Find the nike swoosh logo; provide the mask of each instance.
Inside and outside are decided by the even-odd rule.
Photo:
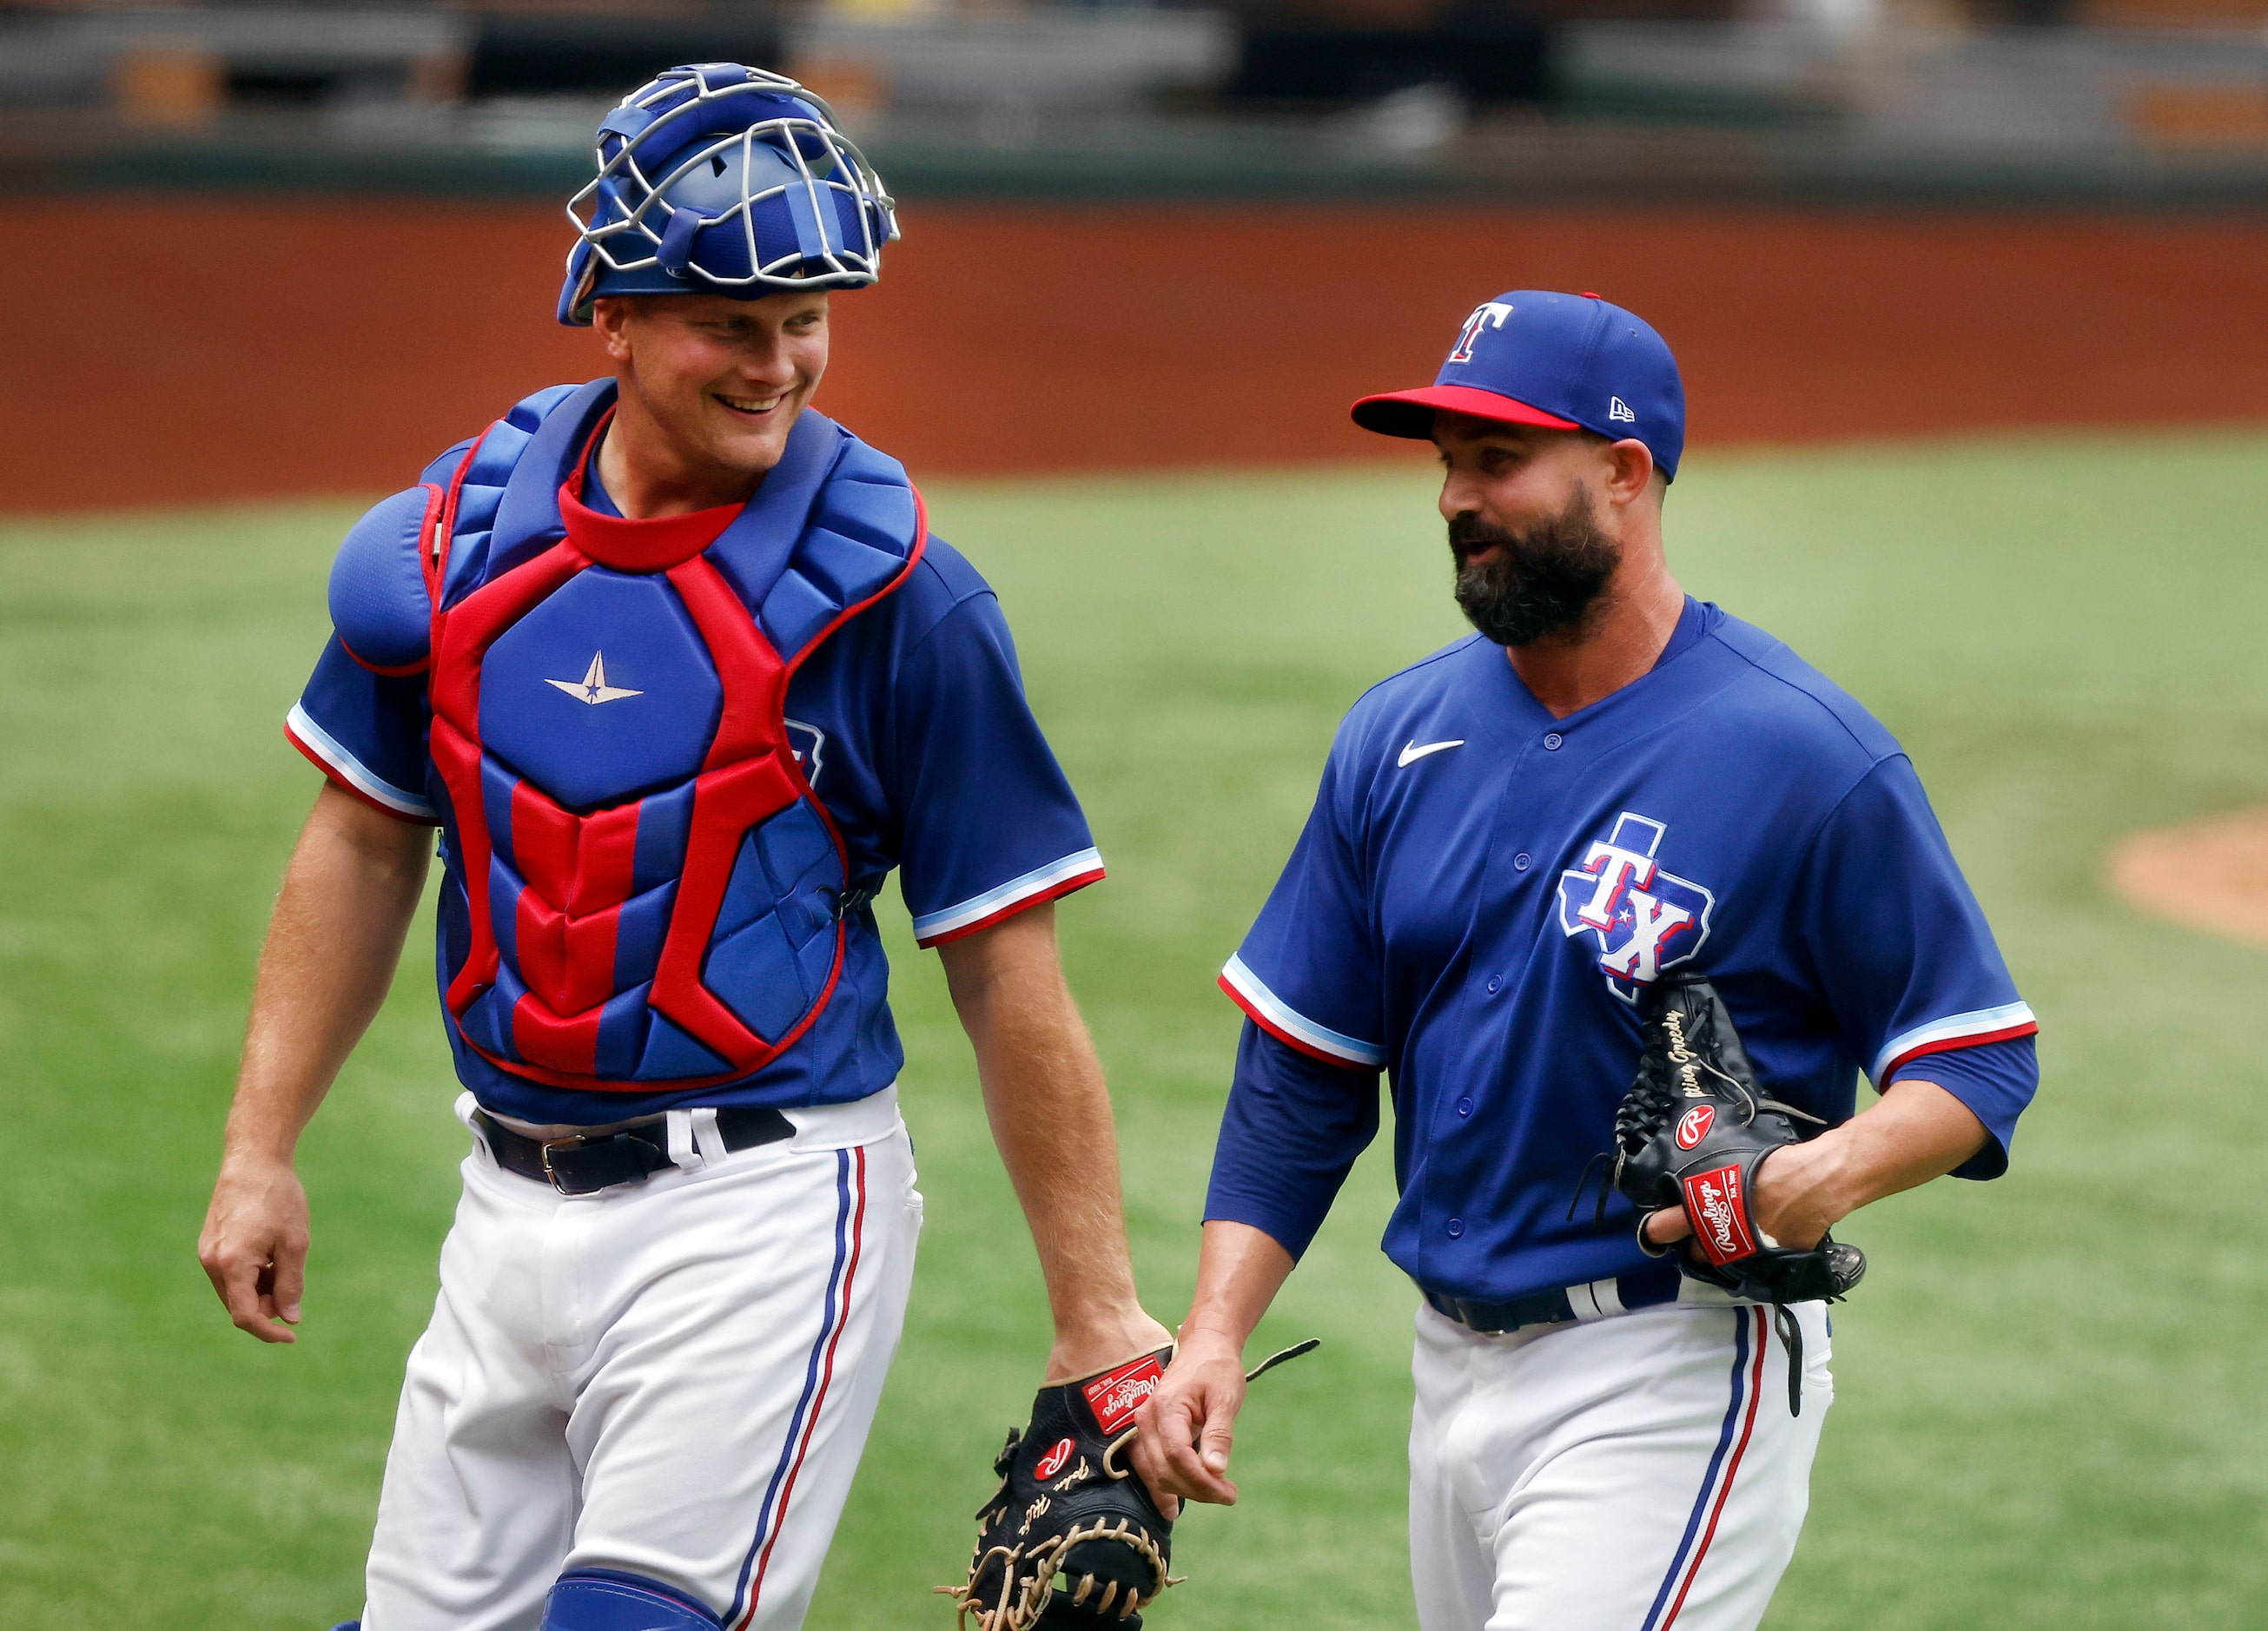
[[[1433,742],[1422,746],[1417,745],[1413,739],[1401,751],[1396,762],[1397,768],[1403,768],[1430,754],[1465,745],[1462,738]]]

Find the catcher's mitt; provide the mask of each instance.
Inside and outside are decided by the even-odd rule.
[[[1172,1523],[1162,1516],[1143,1480],[1123,1463],[1137,1411],[1156,1389],[1174,1350],[1167,1348],[1094,1376],[1040,1389],[1027,1429],[1012,1429],[993,1466],[1001,1487],[976,1515],[980,1530],[965,1585],[938,1588],[958,1601],[961,1625],[973,1616],[980,1631],[1027,1631],[1027,1627],[1141,1627],[1140,1612],[1178,1579],[1168,1575]],[[1248,1374],[1248,1379],[1318,1346],[1313,1338],[1272,1356]]]
[[[1683,1208],[1692,1227],[1691,1246],[1678,1256],[1683,1273],[1749,1300],[1771,1304],[1788,1352],[1790,1412],[1800,1414],[1801,1332],[1786,1304],[1809,1300],[1838,1300],[1859,1282],[1867,1264],[1859,1249],[1825,1237],[1808,1250],[1782,1246],[1756,1224],[1749,1206],[1756,1168],[1771,1150],[1802,1139],[1797,1121],[1823,1126],[1820,1119],[1764,1094],[1722,1001],[1707,978],[1690,973],[1667,975],[1646,988],[1640,1002],[1646,1043],[1636,1079],[1616,1111],[1611,1182],[1639,1209],[1639,1243],[1653,1256],[1664,1252],[1646,1240],[1644,1223],[1656,1211]]]

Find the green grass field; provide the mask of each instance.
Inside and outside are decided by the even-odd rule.
[[[2268,1194],[2257,1180],[2268,1068],[2253,1037],[2268,957],[2141,919],[2103,893],[2099,856],[2126,829],[2268,800],[2268,436],[2006,441],[1691,460],[1669,509],[1674,562],[1689,587],[1775,630],[1869,703],[1910,746],[2042,1025],[2045,1086],[2001,1183],[1939,1185],[1852,1220],[1874,1273],[1837,1322],[1839,1385],[1805,1540],[1769,1624],[1808,1628],[2251,1627],[2268,1624],[2268,1412],[2262,1408]],[[304,1149],[317,1237],[303,1341],[261,1348],[229,1327],[193,1259],[252,967],[275,880],[316,782],[277,727],[320,641],[328,552],[355,507],[342,503],[0,525],[0,1626],[306,1631],[352,1613],[402,1356],[427,1312],[460,1147],[423,942]],[[1238,1020],[1211,980],[1260,901],[1304,813],[1333,723],[1366,685],[1458,632],[1425,469],[938,486],[934,517],[996,584],[1018,631],[1032,695],[1091,812],[1112,878],[1063,908],[1070,971],[1112,1074],[1142,1285],[1169,1321],[1186,1305],[1205,1170]],[[991,1453],[1028,1398],[1047,1341],[1038,1284],[932,959],[914,951],[888,902],[929,1222],[909,1332],[811,1623],[817,1627],[944,1627]],[[1402,1495],[1410,1289],[1375,1250],[1392,1175],[1374,1150],[1259,1340],[1321,1333],[1324,1350],[1255,1391],[1239,1455],[1245,1503],[1184,1524],[1175,1560],[1194,1579],[1152,1616],[1160,1630],[1409,1626]]]

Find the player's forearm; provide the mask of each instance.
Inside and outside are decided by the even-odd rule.
[[[1758,1205],[1766,1228],[1783,1239],[1801,1245],[1859,1208],[1947,1174],[1982,1150],[1989,1134],[1976,1115],[1948,1090],[1924,1079],[1896,1081],[1874,1106],[1820,1137],[1772,1154],[1758,1176]]]
[[[1198,1277],[1190,1309],[1180,1329],[1184,1348],[1216,1341],[1238,1355],[1295,1265],[1290,1252],[1265,1231],[1247,1223],[1215,1219],[1204,1224]]]
[[[1051,906],[1030,909],[983,933],[940,948],[955,1005],[974,1048],[991,1132],[1031,1231],[1057,1329],[1057,1360],[1064,1365],[1098,1368],[1125,1357],[1157,1333],[1138,1306],[1125,1236],[1114,1121],[1099,1060],[1062,975],[1055,939]]]
[[[303,1129],[386,996],[428,871],[430,830],[394,820],[326,785],[295,847],[261,954],[225,1145],[230,1158],[289,1160]]]

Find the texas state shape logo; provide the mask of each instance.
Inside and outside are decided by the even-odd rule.
[[[1668,826],[1633,812],[1618,813],[1609,837],[1591,842],[1580,866],[1562,872],[1557,890],[1560,924],[1568,937],[1591,937],[1609,988],[1625,1001],[1635,1002],[1639,988],[1653,981],[1662,970],[1693,958],[1706,939],[1714,898],[1707,887],[1665,871],[1657,858]]]

